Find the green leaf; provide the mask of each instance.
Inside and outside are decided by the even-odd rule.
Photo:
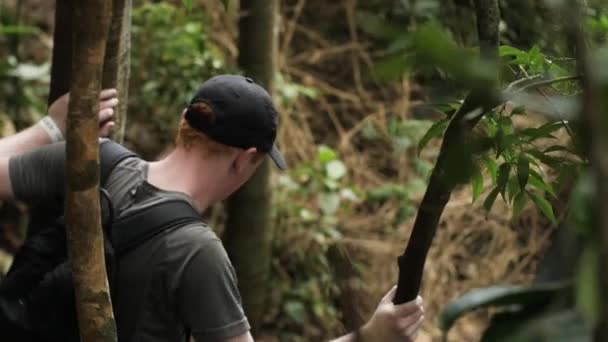
[[[499,55],[500,57],[504,57],[515,56],[513,57],[521,56],[526,54],[527,53],[523,51],[512,46],[504,45],[503,45],[499,47]]]
[[[529,154],[540,161],[541,162],[553,168],[558,168],[563,165],[563,160],[549,155],[546,155],[545,153],[535,149],[530,149],[525,152]]]
[[[299,300],[288,300],[284,306],[284,310],[289,318],[300,324],[305,322],[307,314],[305,305]]]
[[[470,291],[458,299],[448,304],[441,314],[439,319],[441,331],[445,334],[450,329],[458,318],[467,313],[478,309],[490,307],[514,305],[532,305],[538,303],[543,303],[548,301],[557,294],[568,289],[569,283],[550,283],[534,285],[530,287],[512,286],[494,286]]]
[[[335,180],[342,178],[346,173],[346,168],[344,164],[340,161],[338,160],[330,160],[326,165],[326,172],[328,177]]]
[[[512,116],[519,115],[524,115],[525,113],[525,106],[523,105],[519,106],[518,106],[514,108],[513,108],[510,115]]]
[[[486,211],[486,212],[490,212],[497,197],[501,190],[497,187],[495,187],[488,195],[484,201],[483,206]]]
[[[561,152],[568,152],[572,153],[572,151],[565,146],[559,145],[553,145],[543,151],[544,154],[548,153],[560,151]]]
[[[528,137],[530,142],[540,138],[555,138],[551,133],[556,131],[563,127],[562,122],[551,122],[546,124],[545,124],[540,127],[536,128],[530,128],[522,130],[520,133]]]
[[[488,157],[484,159],[484,162],[494,185],[496,185],[497,177],[497,167],[496,163],[494,159]]]
[[[495,140],[496,158],[500,157],[502,155],[510,155],[513,149],[512,147],[517,144],[520,144],[522,139],[519,135],[515,134],[511,134],[502,127],[496,132],[494,139]]]
[[[360,29],[364,32],[372,36],[390,41],[394,41],[399,37],[403,36],[405,31],[400,27],[396,25],[392,25],[384,18],[377,14],[369,11],[357,10],[355,19]]]
[[[34,26],[12,25],[0,25],[0,35],[32,35],[37,34],[41,32],[39,28]]]
[[[507,203],[511,204],[513,200],[516,195],[521,192],[520,186],[519,186],[518,182],[517,177],[510,177],[507,183],[506,190],[506,199],[503,197]]]
[[[529,195],[534,203],[541,211],[546,217],[550,219],[553,224],[557,224],[557,220],[553,211],[553,209],[550,203],[543,197],[539,196],[532,192],[528,192]]]
[[[517,176],[521,190],[524,191],[528,181],[530,168],[529,161],[525,156],[521,155],[520,155],[518,160],[517,171]]]
[[[507,182],[508,182],[511,169],[511,164],[507,163],[502,163],[504,164],[501,164],[498,171],[497,180],[497,186],[504,199],[504,193],[506,189]]]
[[[513,201],[513,217],[518,218],[521,214],[525,206],[527,199],[526,193],[524,191],[520,191],[515,197]]]
[[[476,167],[473,173],[471,181],[472,191],[472,202],[474,203],[479,197],[483,190],[483,176],[479,168],[477,167]]]
[[[532,186],[544,192],[545,192],[549,193],[552,197],[557,198],[557,196],[552,186],[544,182],[544,181],[540,175],[535,171],[531,169],[530,170],[530,174],[528,179],[528,183]]]
[[[324,145],[320,145],[318,149],[318,153],[317,157],[321,164],[325,164],[337,158],[337,156],[336,152],[332,149]]]
[[[447,127],[449,123],[449,119],[444,119],[439,121],[432,125],[426,133],[420,140],[418,144],[418,155],[422,150],[428,143],[432,139],[440,135],[444,132]]]
[[[185,8],[186,7],[189,11],[192,10],[192,0],[182,0],[182,2]]]
[[[502,131],[507,135],[511,135],[513,132],[513,124],[511,118],[506,116],[504,116],[499,118],[498,123],[499,126]]]
[[[373,74],[378,80],[383,81],[392,81],[401,77],[405,73],[410,70],[413,64],[409,57],[403,54],[396,54],[398,55],[389,56],[381,60],[374,64],[373,69]]]

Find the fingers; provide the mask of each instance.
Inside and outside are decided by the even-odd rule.
[[[116,125],[113,119],[115,112],[114,108],[118,105],[119,101],[117,97],[118,94],[116,89],[105,89],[100,92],[100,101],[99,108],[98,117],[100,124],[99,136],[106,137],[110,135],[114,129],[115,125]]]
[[[405,335],[409,340],[410,341],[415,341],[416,338],[418,334],[418,331],[424,319],[424,315],[421,315],[418,320],[404,331]]]
[[[100,123],[104,123],[109,120],[114,116],[114,109],[112,108],[107,108],[100,110],[98,115],[99,121]]]
[[[107,122],[101,126],[99,133],[100,136],[102,137],[106,137],[110,135],[113,131],[116,125],[114,121],[109,121],[111,122]]]
[[[419,295],[416,299],[406,303],[397,305],[395,307],[395,311],[398,316],[406,316],[420,310],[421,312],[423,311],[422,306],[422,299]]]
[[[112,88],[108,89],[105,89],[100,92],[100,100],[106,100],[117,96],[118,94],[117,90]]]
[[[387,292],[381,300],[381,302],[387,302],[392,301],[394,297],[396,292],[397,286],[395,285]]]
[[[117,106],[119,102],[118,98],[114,97],[100,102],[100,110],[103,110],[108,108],[112,108]]]

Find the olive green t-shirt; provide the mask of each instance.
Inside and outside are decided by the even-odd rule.
[[[219,239],[209,227],[202,223],[197,223],[170,230],[146,241],[119,259],[113,305],[117,324],[119,341],[183,342],[188,328],[196,341],[219,341],[246,333],[250,327],[242,308],[235,272]],[[16,197],[20,200],[34,204],[58,198],[64,190],[64,175],[65,143],[57,143],[11,159],[9,163],[10,180]],[[147,182],[148,163],[138,158],[129,158],[116,165],[104,186],[110,193],[117,217],[168,200],[178,198],[191,202],[190,198],[182,193],[166,191],[157,188]]]

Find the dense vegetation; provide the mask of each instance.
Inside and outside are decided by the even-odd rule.
[[[473,1],[379,0],[334,4],[289,0],[282,2],[275,98],[281,110],[280,143],[292,166],[288,173],[273,175],[273,220],[276,230],[273,242],[272,289],[263,331],[285,340],[315,340],[335,334],[368,314],[378,295],[397,279],[395,257],[404,245],[439,150],[439,140],[470,89],[483,86],[498,73],[500,82],[491,85],[502,100],[492,111],[471,114],[482,118],[466,141],[464,152],[451,154],[449,177],[458,185],[451,201],[466,203],[446,211],[427,265],[423,291],[429,313],[424,335],[435,337],[448,330],[458,317],[475,308],[500,307],[484,337],[489,341],[517,338],[523,341],[587,339],[598,314],[598,246],[594,244],[599,234],[590,207],[595,186],[589,172],[589,134],[582,118],[584,77],[578,52],[585,45],[599,61],[588,68],[601,79],[606,60],[604,50],[608,34],[608,5],[599,0],[582,4],[580,22],[586,33],[584,45],[570,36],[579,19],[566,1],[501,0],[499,64],[479,58]],[[156,158],[170,145],[178,114],[200,81],[220,72],[237,72],[235,47],[235,4],[216,2],[137,1],[133,13],[133,43],[126,142],[147,158]],[[33,123],[44,114],[49,73],[49,15],[30,10],[28,0],[2,7],[0,33],[0,118],[4,135]],[[457,340],[477,340],[487,325],[489,316],[486,311],[465,317],[450,336]],[[219,206],[209,211],[207,219],[221,232],[225,216]],[[514,284],[474,291],[448,305],[467,291],[497,282]],[[549,333],[544,326],[562,327]]]

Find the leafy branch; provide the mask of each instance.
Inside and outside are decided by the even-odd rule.
[[[462,105],[452,118],[448,125],[435,167],[431,175],[427,189],[420,206],[409,241],[404,252],[398,259],[399,275],[397,291],[393,301],[397,304],[406,302],[415,298],[419,292],[425,260],[433,239],[442,213],[455,186],[470,177],[472,162],[471,143],[472,130],[486,112],[498,105],[499,99],[495,92],[496,79],[476,86],[465,99]],[[496,62],[498,58],[498,39],[499,9],[497,0],[475,0],[481,55],[487,60]],[[457,173],[451,166],[458,165],[459,161],[468,163]]]

